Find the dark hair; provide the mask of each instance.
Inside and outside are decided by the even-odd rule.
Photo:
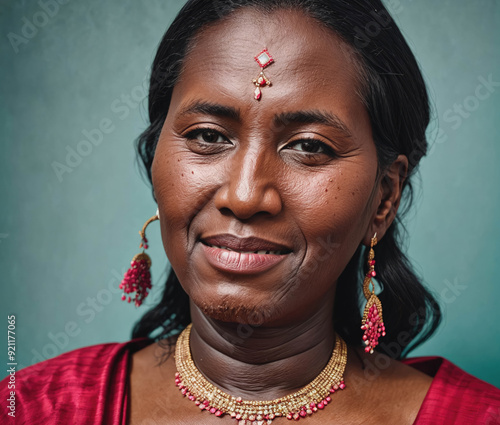
[[[159,135],[168,111],[173,88],[182,69],[183,61],[196,35],[209,24],[224,19],[240,7],[251,7],[268,12],[278,9],[299,9],[331,30],[351,48],[354,61],[358,64],[362,89],[361,95],[371,121],[373,136],[377,151],[379,170],[383,170],[401,154],[407,155],[409,162],[408,177],[404,183],[403,193],[405,204],[376,248],[377,266],[377,280],[383,288],[379,296],[384,309],[384,321],[388,332],[376,349],[394,358],[400,358],[430,337],[440,323],[441,311],[434,297],[426,290],[413,270],[401,248],[401,216],[412,204],[413,192],[410,178],[427,150],[426,130],[430,115],[428,95],[418,64],[403,36],[386,9],[379,0],[189,0],[169,28],[160,44],[153,64],[149,92],[149,111],[150,125],[137,141],[137,150],[151,183],[151,167]],[[190,322],[189,301],[174,272],[170,271],[161,301],[141,318],[134,326],[132,338],[147,337],[160,328],[161,332],[154,339],[161,340],[180,331]],[[360,305],[361,280],[364,274],[362,263],[365,250],[361,245],[338,280],[334,318],[336,331],[350,344],[359,345],[362,337]]]

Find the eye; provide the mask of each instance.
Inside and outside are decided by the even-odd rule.
[[[219,132],[215,130],[208,128],[198,128],[187,133],[185,137],[188,139],[193,140],[204,143],[211,144],[215,144],[227,142],[227,139]]]
[[[331,156],[335,156],[334,150],[324,143],[314,139],[303,139],[291,143],[287,145],[285,149],[290,149],[303,152],[307,154],[315,155],[324,154]]]
[[[183,136],[189,149],[193,152],[200,155],[212,155],[224,152],[233,145],[226,136],[224,136],[221,132],[209,127],[200,128],[200,127],[190,131]]]

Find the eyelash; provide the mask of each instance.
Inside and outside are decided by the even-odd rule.
[[[189,140],[200,141],[196,139],[204,133],[213,133],[213,134],[226,140],[227,142],[227,139],[223,134],[216,130],[211,128],[198,128],[188,132],[185,136],[185,138]],[[212,142],[201,141],[199,142],[206,143],[210,143]]]
[[[316,139],[310,138],[305,138],[303,139],[297,140],[289,143],[285,148],[305,143],[309,143],[313,145],[322,149],[322,152],[309,152],[302,150],[299,152],[305,152],[302,154],[308,158],[313,158],[320,154],[325,154],[332,157],[336,157],[337,155],[331,147],[324,143]],[[218,145],[222,143],[217,143],[198,140],[199,135],[200,137],[204,133],[211,133],[227,141],[229,139],[220,132],[211,128],[197,128],[187,133],[184,137],[189,140],[197,141],[201,144],[207,144]]]

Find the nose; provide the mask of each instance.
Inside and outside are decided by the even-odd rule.
[[[228,159],[225,178],[221,179],[223,183],[215,195],[215,205],[222,213],[230,211],[233,215],[242,220],[246,220],[260,213],[275,216],[282,211],[282,200],[278,189],[276,168],[272,163],[270,154],[265,152],[258,152],[254,149],[240,151]]]

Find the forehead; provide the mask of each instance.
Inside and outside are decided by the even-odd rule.
[[[349,110],[362,105],[362,101],[357,95],[360,91],[358,66],[350,47],[333,32],[300,10],[278,10],[268,13],[250,8],[242,8],[224,19],[202,30],[196,37],[185,60],[182,73],[174,91],[173,102],[176,95],[192,98],[200,94],[227,101],[239,100],[241,108],[264,109],[264,105],[283,105],[284,101],[295,108],[325,108],[335,103],[337,109]],[[263,88],[263,98],[259,103],[253,99],[254,87],[252,81],[262,69],[255,59],[265,47],[275,60],[264,71],[273,85]]]

